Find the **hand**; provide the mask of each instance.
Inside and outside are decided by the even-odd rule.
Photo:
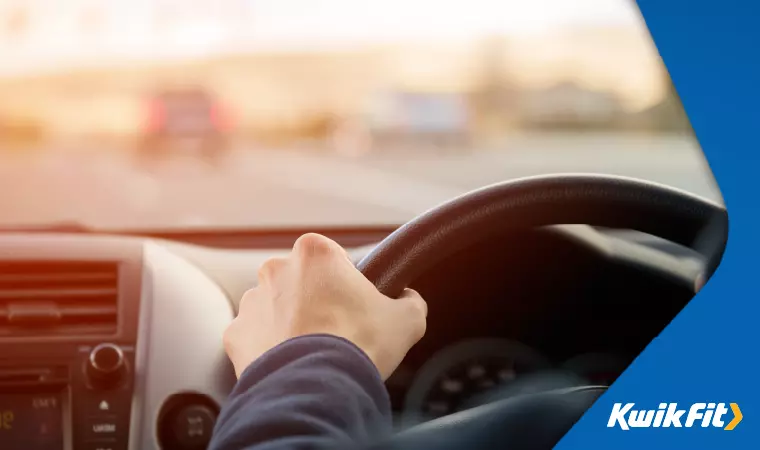
[[[238,315],[226,330],[224,336],[225,349],[233,364],[238,377],[250,364],[267,351],[290,338],[311,334],[329,334],[345,338],[363,350],[376,366],[385,381],[398,366],[410,348],[422,338],[426,329],[427,305],[418,293],[407,288],[399,299],[392,299],[383,295],[354,267],[347,254],[337,243],[321,235],[307,233],[297,240],[290,255],[285,258],[271,258],[259,269],[258,286],[246,292],[240,303]]]

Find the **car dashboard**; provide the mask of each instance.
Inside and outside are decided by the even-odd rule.
[[[13,411],[19,429],[31,430],[40,448],[89,449],[191,449],[208,440],[215,418],[236,381],[222,346],[222,335],[245,291],[256,285],[256,268],[270,257],[289,252],[287,248],[222,248],[153,237],[32,232],[0,234],[0,397]],[[462,251],[428,271],[411,285],[423,294],[429,305],[428,330],[387,383],[398,427],[404,427],[473,406],[490,394],[503,396],[563,383],[610,384],[693,296],[695,282],[705,262],[692,250],[634,232],[605,230],[575,225],[549,227],[503,237]],[[376,235],[346,245],[338,231],[332,237],[347,246],[351,257],[358,261],[374,246]]]

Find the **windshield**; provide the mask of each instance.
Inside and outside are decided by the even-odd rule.
[[[132,0],[88,1],[2,0],[0,10],[0,226],[38,225],[73,221],[97,229],[200,229],[387,225],[400,224],[431,207],[474,188],[524,176],[569,172],[619,174],[660,182],[720,201],[720,196],[673,87],[633,1],[622,0],[318,0]]]

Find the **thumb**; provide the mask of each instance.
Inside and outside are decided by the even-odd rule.
[[[427,304],[420,294],[415,290],[407,288],[403,292],[399,298],[392,301],[402,310],[400,314],[410,325],[411,329],[409,331],[415,343],[421,339],[424,335],[426,330],[426,320],[428,312]]]
[[[406,288],[401,295],[397,300],[411,303],[413,306],[421,312],[423,317],[427,317],[428,311],[427,303],[419,293],[415,290],[410,288]]]

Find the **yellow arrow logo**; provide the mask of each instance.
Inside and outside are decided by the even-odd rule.
[[[737,403],[730,403],[730,407],[734,415],[733,420],[723,429],[730,431],[734,429],[742,420],[743,416],[739,407]]]

